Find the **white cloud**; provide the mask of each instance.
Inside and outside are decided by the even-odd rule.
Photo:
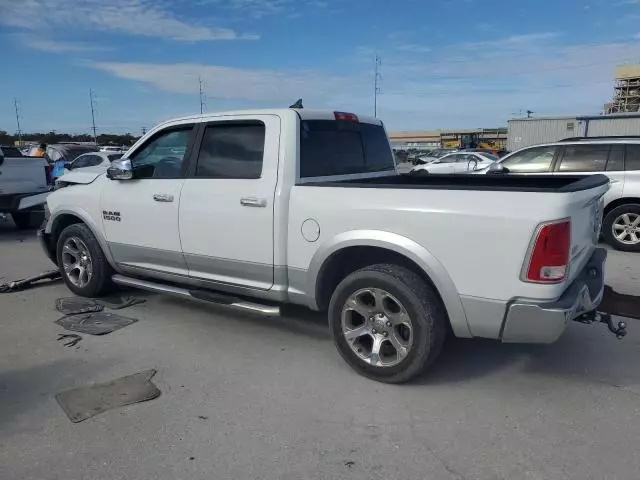
[[[75,30],[82,28],[116,32],[132,35],[163,38],[188,42],[220,40],[256,39],[257,35],[243,35],[227,28],[210,27],[187,22],[159,2],[151,0],[48,0],[0,0],[0,23],[6,26],[39,31],[53,31],[71,27]]]
[[[614,67],[618,64],[640,58],[640,42],[634,41],[603,44],[561,44],[562,37],[551,33],[540,33],[509,36],[503,39],[491,40],[493,47],[483,49],[455,43],[430,52],[414,52],[389,43],[380,53],[383,59],[381,93],[378,100],[379,114],[391,129],[461,128],[503,125],[521,109],[531,109],[539,115],[596,114],[612,96]],[[236,68],[222,65],[125,63],[119,62],[92,62],[87,65],[119,78],[133,81],[152,89],[197,97],[199,75],[204,79],[208,96],[220,99],[216,104],[270,106],[287,105],[301,96],[309,108],[333,108],[370,114],[373,103],[373,48],[362,46],[356,49],[362,63],[354,62],[354,56],[336,63],[335,68],[349,73],[337,75],[324,71]],[[191,102],[177,97],[176,103]]]
[[[305,6],[319,8],[325,8],[329,6],[329,2],[322,0],[195,0],[197,5],[204,6],[214,5],[225,9],[243,14],[247,14],[254,18],[259,19],[267,16],[274,15],[286,14],[288,18],[298,18],[301,14],[298,7]]]
[[[271,102],[275,105],[285,100],[294,100],[300,97],[311,97],[318,98],[335,93],[349,86],[347,79],[314,72],[246,69],[223,66],[195,64],[160,64],[103,62],[89,62],[87,66],[107,72],[117,77],[150,85],[161,91],[188,94],[197,93],[199,88],[198,78],[203,78],[208,96],[227,99],[262,102]]]
[[[109,50],[105,47],[96,46],[80,43],[76,43],[57,41],[49,39],[26,36],[19,36],[17,38],[30,48],[37,50],[53,53],[76,52],[84,52],[102,50]]]

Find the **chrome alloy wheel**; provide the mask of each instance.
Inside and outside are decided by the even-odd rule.
[[[83,288],[90,282],[93,274],[93,268],[91,255],[89,250],[84,241],[77,237],[70,237],[64,243],[62,251],[62,261],[64,272],[71,283],[78,288]]]
[[[392,295],[384,290],[376,288],[367,288],[356,291],[348,298],[342,310],[341,317],[342,331],[345,339],[353,351],[358,357],[372,366],[385,367],[391,367],[397,365],[408,355],[413,344],[413,329],[410,317],[402,303]]]
[[[612,226],[612,232],[614,237],[620,242],[627,245],[637,245],[640,241],[640,215],[635,213],[625,213],[616,218]]]

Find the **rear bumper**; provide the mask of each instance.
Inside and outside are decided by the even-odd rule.
[[[27,194],[12,194],[0,195],[0,212],[5,213],[14,213],[20,211],[21,200],[26,199],[33,196],[39,194],[29,193]],[[41,205],[33,206],[29,206],[31,210],[42,210],[43,207]],[[43,193],[48,194],[48,191]]]
[[[568,322],[585,313],[596,310],[602,300],[604,292],[604,265],[608,252],[602,248],[597,248],[580,273],[559,299],[548,303],[544,303],[522,300],[514,300],[508,307],[501,337],[502,341],[506,343],[553,343],[562,335]]]

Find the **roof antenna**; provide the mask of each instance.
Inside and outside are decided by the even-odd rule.
[[[302,98],[300,98],[293,104],[288,108],[297,109],[303,109],[304,107],[303,108]]]

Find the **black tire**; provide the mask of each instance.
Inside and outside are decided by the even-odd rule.
[[[640,251],[640,242],[633,244],[627,244],[620,241],[615,237],[613,230],[614,222],[621,216],[629,213],[637,215],[640,215],[640,204],[625,204],[615,208],[607,214],[603,222],[603,229],[602,234],[604,238],[605,242],[617,250],[631,252],[636,252]],[[637,235],[640,239],[640,230]]]
[[[390,264],[381,264],[364,268],[349,275],[338,285],[332,296],[329,307],[329,322],[335,345],[343,359],[358,373],[374,380],[386,383],[404,383],[421,374],[430,366],[440,353],[445,340],[449,322],[443,306],[435,290],[419,276],[406,268]],[[397,298],[410,316],[413,332],[413,343],[406,357],[395,366],[374,366],[361,359],[352,349],[343,335],[341,315],[345,303],[351,295],[359,290],[369,288],[380,288]]]
[[[36,228],[40,226],[44,219],[44,212],[38,211],[22,211],[20,212],[15,212],[11,214],[14,223],[19,230],[23,230]]]
[[[57,262],[63,279],[70,290],[77,295],[90,298],[102,296],[110,292],[115,288],[111,278],[114,272],[106,258],[99,243],[89,228],[85,224],[79,223],[70,225],[63,230],[58,239],[56,245],[56,254]],[[88,283],[82,287],[73,284],[64,269],[62,255],[63,246],[67,240],[72,237],[76,237],[83,241],[86,245],[90,254],[92,266],[92,275]]]

